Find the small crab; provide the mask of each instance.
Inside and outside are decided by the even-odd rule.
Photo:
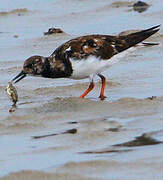
[[[7,87],[5,89],[11,100],[12,100],[13,104],[12,106],[16,106],[16,104],[18,100],[18,96],[16,88],[13,86],[12,82],[9,82]]]

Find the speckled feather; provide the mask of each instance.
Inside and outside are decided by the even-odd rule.
[[[154,30],[157,26],[152,28],[138,32],[123,36],[119,36],[101,35],[89,35],[76,38],[69,41],[65,43],[59,47],[52,53],[51,57],[55,57],[55,59],[61,59],[64,57],[69,58],[73,58],[78,60],[81,59],[86,58],[91,55],[92,55],[101,59],[109,60],[110,58],[116,54],[121,52],[139,43],[158,31],[158,29]]]
[[[100,73],[119,61],[128,51],[132,47],[139,43],[158,31],[159,31],[159,26],[154,26],[152,28],[138,32],[122,36],[98,35],[89,35],[76,38],[69,41],[58,47],[49,57],[37,56],[33,56],[27,59],[24,63],[23,70],[12,80],[16,83],[28,75],[39,76],[47,78],[68,78],[77,79],[90,78],[90,82],[89,86],[80,97],[84,98],[94,87],[93,79],[95,75],[98,75],[101,79],[102,84],[99,98],[104,101],[105,95],[106,78]]]
[[[73,69],[68,71],[71,72],[70,77],[75,79],[86,78],[90,76],[88,75],[100,73],[101,72],[116,62],[117,62],[116,57],[118,60],[120,55],[121,57],[122,52],[134,46],[147,38],[153,34],[158,31],[158,29],[154,29],[158,26],[142,31],[123,36],[98,35],[89,35],[76,38],[69,41],[65,43],[59,47],[51,54],[50,58],[56,62],[60,62],[60,64],[65,65],[66,63]],[[76,62],[74,61],[78,61],[78,65]],[[79,61],[84,61],[84,63],[83,63]],[[100,63],[98,62],[101,61]],[[66,65],[65,68],[66,70]]]
[[[13,79],[16,79],[21,76],[24,78],[27,74],[36,76],[40,76],[48,78],[60,78],[67,77],[80,79],[81,78],[85,78],[89,76],[94,75],[104,70],[116,62],[118,61],[115,59],[122,55],[122,52],[124,52],[131,47],[132,47],[144,40],[159,30],[158,25],[149,29],[134,33],[122,36],[98,35],[88,35],[75,38],[65,43],[60,46],[48,57],[37,56],[33,56],[27,59],[24,64],[23,70],[19,76]]]

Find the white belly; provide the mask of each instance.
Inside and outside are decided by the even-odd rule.
[[[70,78],[75,79],[82,79],[90,77],[92,75],[94,75],[102,72],[103,71],[104,71],[114,64],[118,62],[122,58],[125,56],[128,51],[128,50],[125,51],[120,53],[107,60],[103,60],[94,56],[90,56],[86,59],[78,60],[71,58],[73,59],[70,59],[72,65],[73,73]],[[131,48],[130,49],[131,51]]]

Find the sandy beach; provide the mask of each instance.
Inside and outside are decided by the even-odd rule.
[[[0,9],[0,38],[1,42],[0,49],[0,110],[1,114],[0,119],[0,142],[1,146],[0,155],[0,179],[7,180],[38,179],[81,180],[146,180],[163,179],[163,158],[162,154],[163,146],[163,128],[162,124],[163,120],[163,93],[162,89],[163,85],[163,61],[163,30],[162,25],[159,32],[154,35],[145,42],[159,43],[160,45],[139,47],[135,50],[128,53],[125,58],[103,73],[107,79],[106,92],[107,97],[103,102],[98,99],[101,85],[99,78],[95,79],[95,89],[84,99],[79,98],[89,84],[89,79],[80,80],[62,79],[48,79],[37,77],[28,77],[15,85],[19,96],[17,107],[14,112],[9,113],[12,103],[6,93],[5,88],[10,80],[21,71],[23,63],[27,58],[33,55],[49,56],[58,46],[74,37],[90,34],[108,34],[115,35],[127,30],[139,30],[148,28],[162,23],[163,9],[161,0],[148,0],[149,7],[143,12],[139,13],[133,9],[133,4],[138,1],[110,1],[104,0],[92,1],[80,0],[46,1],[34,0],[24,1],[16,0],[13,4],[6,0]],[[43,35],[50,27],[60,28],[65,32],[63,33],[48,35]]]

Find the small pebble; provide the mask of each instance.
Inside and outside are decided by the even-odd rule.
[[[18,38],[19,36],[18,35],[14,35],[14,38]]]

